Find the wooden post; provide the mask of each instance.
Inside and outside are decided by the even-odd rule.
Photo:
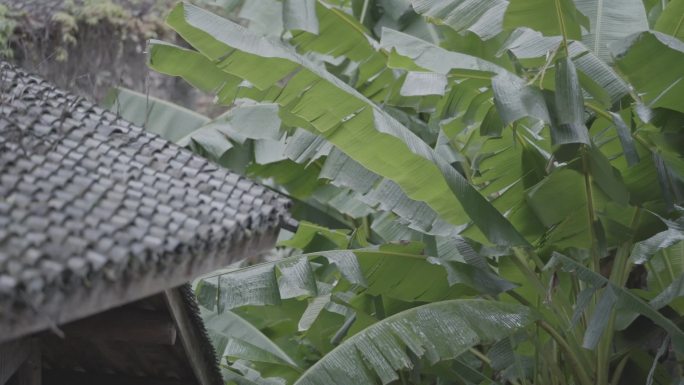
[[[30,341],[26,339],[18,339],[0,345],[0,385],[5,385],[12,376],[27,358],[30,352]]]
[[[40,344],[38,338],[32,338],[29,343],[30,347],[30,351],[27,357],[17,371],[13,379],[10,383],[12,385],[42,385],[42,361],[41,357]]]

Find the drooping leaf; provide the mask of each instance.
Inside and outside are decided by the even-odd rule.
[[[579,143],[588,144],[590,140],[587,128],[584,123],[585,119],[584,114],[584,102],[582,92],[577,73],[574,65],[570,58],[565,57],[556,61],[556,92],[554,93],[555,99],[555,121],[552,127],[551,134],[552,142],[556,145],[575,143]]]
[[[438,0],[411,0],[414,10],[418,13],[445,24],[459,32],[471,31],[484,39],[494,37],[502,31],[503,17],[508,2],[504,0],[452,0],[448,1]]]
[[[684,91],[684,66],[672,65],[684,61],[684,42],[674,37],[653,31],[648,31],[633,35],[619,43],[612,44],[611,49],[616,57],[615,64],[638,92],[649,107],[663,107],[684,113],[684,106],[681,102]]]
[[[644,264],[648,273],[646,283],[652,293],[657,295],[651,299],[651,304],[657,308],[668,305],[680,313],[684,310],[684,297],[681,297],[676,294],[679,290],[679,286],[678,281],[681,281],[681,277],[684,272],[684,243],[679,242],[659,251]]]
[[[607,94],[610,100],[606,107],[618,100],[628,93],[628,86],[624,79],[620,76],[607,64],[580,42],[576,41],[570,41],[568,49],[569,53],[580,75],[580,82],[583,74],[601,88],[601,92]],[[501,49],[500,53],[508,51],[524,63],[530,61],[537,63],[542,60],[546,60],[546,56],[557,51],[562,41],[562,37],[554,36],[544,36],[538,32],[527,28],[520,28],[513,32]]]
[[[621,178],[619,173],[609,162],[605,155],[595,146],[588,147],[588,155],[589,169],[595,182],[607,196],[611,198],[612,202],[624,206],[628,205],[629,193]]]
[[[500,73],[492,79],[492,88],[494,92],[494,102],[505,125],[507,125],[526,117],[532,117],[546,122],[550,121],[548,110],[542,94],[540,90],[526,84],[524,80],[514,75],[507,73]]]
[[[230,104],[239,96],[250,96],[255,97],[262,93],[250,84],[237,77],[220,70],[205,56],[195,51],[158,40],[149,40],[150,49],[148,59],[150,67],[159,72],[169,75],[181,77],[194,86],[203,91],[212,93],[218,96],[223,103]]]
[[[222,376],[225,381],[227,381],[227,385],[287,385],[287,380],[281,377],[270,377],[264,378],[257,370],[253,369],[246,365],[242,361],[238,361],[230,366],[230,368],[222,368]]]
[[[341,187],[347,187],[359,193],[364,194],[369,192],[382,178],[375,174],[369,171],[339,150],[335,149],[328,154],[319,177],[330,180],[334,184]]]
[[[663,10],[655,23],[654,30],[673,36],[681,40],[684,40],[684,0],[671,0]]]
[[[535,319],[530,310],[521,306],[482,300],[454,300],[433,303],[410,309],[387,318],[365,329],[347,340],[307,370],[294,384],[299,385],[321,385],[335,383],[340,377],[356,384],[376,384],[376,377],[384,384],[400,379],[396,371],[413,368],[413,362],[408,354],[407,350],[417,357],[422,358],[433,364],[443,360],[455,358],[474,345],[497,341],[530,324]]]
[[[501,137],[504,129],[504,124],[498,112],[494,106],[491,106],[488,111],[484,118],[480,127],[480,132],[482,136],[487,136],[496,138]]]
[[[410,59],[418,67],[412,68],[399,64],[403,62],[398,58],[394,58],[390,53],[390,66],[408,69],[422,69],[444,75],[453,74],[466,76],[470,74],[480,74],[490,76],[494,74],[509,73],[503,67],[477,57],[447,50],[438,46],[404,33],[385,28],[382,30],[381,45],[383,49],[390,50],[403,57]]]
[[[591,243],[591,234],[588,227],[589,221],[587,207],[587,199],[584,181],[584,177],[579,173],[566,168],[556,170],[539,183],[526,192],[526,200],[533,212],[546,227],[554,229],[547,236],[552,240],[551,244],[560,249],[567,247],[589,247]]]
[[[308,258],[304,257],[300,258],[291,258],[281,260],[276,266],[277,285],[279,289],[279,295],[281,299],[314,297],[318,296],[319,292],[313,267],[309,262]]]
[[[264,139],[278,139],[278,129],[272,130],[271,108],[274,104],[260,104],[255,106],[241,106],[216,119],[200,132],[195,133],[199,138],[195,143],[202,149],[202,142],[207,143],[206,152],[218,157],[220,153],[231,148],[231,140],[242,143],[248,139],[256,139],[254,154],[256,163],[266,166],[251,166],[251,175],[262,177],[272,177],[293,196],[300,197],[311,193],[316,181],[309,171],[304,179],[299,171],[312,169],[305,167],[297,169],[278,161],[288,158],[295,162],[307,165],[318,159],[327,156],[332,146],[327,140],[302,129],[296,129],[292,135],[282,137],[286,144]],[[348,188],[364,195],[360,197],[344,191],[335,191],[335,200],[329,200],[332,191],[329,187],[325,192],[315,188],[314,193],[319,201],[333,203],[336,208],[349,215],[360,216],[367,214],[368,206],[379,206],[383,210],[390,210],[400,215],[414,227],[423,231],[441,235],[454,234],[459,228],[440,219],[436,212],[423,202],[412,200],[393,182],[381,178],[336,149],[325,163],[319,177],[329,179],[335,185],[342,188]],[[166,55],[173,48],[180,57],[198,54],[181,48],[165,45],[160,47]],[[181,75],[189,81],[196,73],[182,74],[183,67],[179,66],[174,75]],[[247,121],[231,115],[245,111],[254,111],[246,114]],[[192,143],[192,134],[183,139],[185,144]],[[231,163],[229,167],[236,170],[236,165]],[[225,94],[225,87],[218,93]],[[218,142],[212,144],[212,137]],[[369,191],[374,185],[378,188]],[[276,115],[275,120],[280,122]]]
[[[533,215],[525,215],[529,210],[525,202],[520,199],[522,193],[542,180],[547,174],[546,166],[550,158],[551,145],[548,130],[542,130],[538,135],[533,127],[529,127],[525,124],[518,124],[515,129],[505,129],[500,138],[488,138],[483,142],[475,140],[473,135],[471,140],[472,146],[478,150],[473,153],[471,164],[473,171],[472,181],[478,188],[482,194],[489,198],[498,210],[508,213],[508,217],[516,227],[529,239],[537,239],[545,230]]]
[[[342,288],[349,286],[349,290],[361,288],[364,293],[376,296],[380,295],[408,302],[432,301],[483,293],[494,295],[513,288],[511,283],[501,279],[489,271],[461,262],[429,258],[420,254],[412,245],[385,245],[378,248],[322,251],[265,263],[223,274],[204,280],[198,288],[198,297],[204,307],[213,308],[215,299],[218,298],[218,309],[228,310],[247,305],[263,305],[280,304],[284,298],[312,298],[326,294],[320,292],[316,276],[319,265],[312,262],[319,257],[334,266],[346,281]],[[428,281],[423,277],[432,277]]]
[[[455,359],[451,365],[453,369],[449,371],[450,376],[443,372],[440,373],[440,377],[449,378],[451,377],[456,378],[466,383],[482,383],[490,385],[500,385],[500,383],[495,381],[482,372],[480,368],[462,359]],[[478,364],[480,362],[474,361]]]
[[[116,113],[126,120],[132,122],[148,131],[159,135],[165,139],[173,142],[177,141],[188,133],[206,124],[210,119],[195,112],[169,102],[127,89],[118,87],[110,92],[104,102],[104,106]]]
[[[227,112],[214,119],[210,124],[216,125],[218,129],[230,137],[231,139],[240,143],[244,143],[247,138],[252,139],[265,139],[278,140],[281,136],[280,128],[281,126],[281,120],[278,115],[279,110],[277,105],[268,103],[262,103],[258,104],[245,104],[234,107]]]
[[[319,25],[315,9],[317,2],[316,0],[283,0],[283,25],[285,30],[302,30],[316,35],[319,31]]]
[[[608,112],[612,118],[613,124],[615,125],[618,136],[623,149],[623,154],[629,166],[633,166],[639,162],[639,156],[635,146],[631,131],[622,118],[619,114],[612,112]]]
[[[281,297],[274,264],[262,264],[248,268],[239,270],[229,273],[232,279],[225,279],[223,275],[217,276],[215,280],[207,280],[199,287],[204,291],[211,293],[216,292],[218,313],[248,304],[253,305],[276,305],[281,303]],[[197,298],[206,298],[211,296],[200,292]],[[307,278],[306,282],[298,282],[300,287],[311,281]],[[316,292],[316,287],[308,287],[310,292]],[[289,287],[286,286],[284,290],[287,294]]]
[[[289,41],[301,54],[319,53],[322,60],[332,63],[344,59],[351,61],[345,71],[350,77],[350,81],[362,94],[374,100],[381,100],[388,91],[389,86],[394,80],[394,76],[386,67],[386,57],[378,48],[377,43],[362,24],[345,12],[322,1],[314,1],[313,15],[318,21],[319,27],[317,32],[301,30],[292,32],[292,36]],[[291,3],[299,3],[297,0]]]
[[[588,27],[588,19],[578,11],[572,0],[511,0],[506,10],[504,17],[504,29],[512,29],[519,27],[527,27],[542,33],[546,36],[563,36],[568,39],[581,40],[581,26]]]
[[[621,304],[631,310],[641,314],[650,319],[668,333],[672,338],[674,347],[678,351],[684,351],[684,332],[672,321],[660,313],[654,308],[631,292],[629,290],[614,284],[598,273],[594,272],[572,259],[558,253],[553,253],[554,258],[561,262],[566,266],[577,272],[579,279],[588,283],[596,287],[602,287],[609,286]],[[608,312],[612,311],[612,307],[598,309],[601,312]]]
[[[244,1],[238,12],[238,17],[247,21],[247,27],[256,34],[263,35],[278,36],[283,32],[284,28],[283,23],[285,18],[283,14],[283,6],[281,2],[277,0],[263,0],[259,2],[249,1]]]
[[[339,248],[345,248],[349,241],[349,235],[342,231],[329,229],[306,221],[300,221],[297,231],[293,237],[289,239],[281,241],[279,245],[302,249],[306,248],[316,235],[321,235],[334,243]]]
[[[190,133],[177,141],[179,145],[185,147],[192,145],[199,146],[205,155],[216,160],[221,158],[227,151],[233,148],[233,144],[226,135],[212,127],[200,127],[200,128]]]
[[[596,309],[589,320],[582,344],[582,347],[588,349],[595,349],[600,341],[605,329],[608,325],[613,308],[618,299],[618,297],[612,288],[612,286],[607,286],[602,293],[600,298],[597,303]]]
[[[527,356],[522,354],[514,349],[514,343],[524,337],[524,332],[518,332],[512,336],[501,340],[494,344],[487,352],[487,357],[491,360],[493,369],[499,371],[499,376],[510,381],[524,378],[529,375],[534,364],[534,360]]]
[[[222,70],[245,79],[261,89],[279,89],[278,82],[293,74],[279,93],[275,102],[286,108],[306,128],[322,135],[336,146],[367,168],[396,182],[411,198],[428,203],[446,221],[458,225],[462,223],[466,212],[492,243],[521,244],[526,243],[505,218],[471,187],[461,175],[416,136],[362,95],[278,42],[264,37],[254,36],[239,26],[219,17],[188,4],[179,4],[170,15],[168,21],[183,37],[216,63]]]
[[[477,289],[479,292],[492,295],[496,295],[503,292],[509,291],[517,286],[512,283],[500,278],[491,272],[476,267],[468,264],[454,261],[448,261],[438,258],[430,257],[427,262],[443,266],[447,272],[447,278],[450,285],[463,284]]]
[[[324,139],[305,130],[297,129],[292,135],[287,137],[285,147],[281,150],[286,157],[298,163],[309,164],[320,158],[326,157],[318,177],[324,179],[328,179],[332,185],[339,187],[342,191],[330,185],[315,190],[313,197],[321,202],[328,204],[346,214],[358,217],[366,215],[371,208],[384,211],[390,211],[400,216],[412,228],[432,234],[443,235],[454,235],[458,232],[459,228],[450,224],[439,218],[436,212],[423,202],[411,200],[397,184],[366,169],[360,164],[332,146]],[[271,150],[268,154],[275,157],[275,151]]]
[[[298,331],[305,331],[309,329],[316,320],[321,313],[325,308],[327,306],[331,304],[331,294],[330,293],[321,295],[310,300],[310,301],[298,324]]]
[[[242,81],[237,77],[229,74],[222,71],[213,64],[208,58],[201,54],[192,50],[161,41],[155,40],[150,40],[149,44],[154,47],[154,50],[150,50],[148,59],[150,66],[159,72],[174,76],[183,76],[183,78],[194,86],[203,91],[214,92],[219,90],[229,84],[235,88]]]
[[[387,179],[383,179],[367,193],[357,198],[372,207],[377,207],[382,210],[395,213],[405,220],[410,228],[430,234],[443,235],[454,235],[465,226],[454,226],[439,218],[435,212],[427,205],[422,202],[414,201],[408,198],[401,189],[399,185],[392,181]]]
[[[404,82],[400,90],[400,96],[416,96],[439,95],[444,95],[447,84],[447,80],[446,76],[440,74],[421,72],[409,72],[406,77]]]
[[[656,309],[660,309],[668,305],[676,299],[681,299],[684,295],[684,274],[680,274],[677,278],[672,281],[669,285],[654,298],[648,303]]]
[[[671,221],[663,218],[659,218],[664,222],[667,227],[667,230],[657,233],[649,238],[636,243],[633,248],[629,259],[636,264],[643,264],[647,262],[659,251],[673,245],[678,242],[684,240],[684,225],[680,224],[681,220],[677,221]]]
[[[347,14],[321,1],[314,1],[313,15],[320,21],[320,32],[307,31],[294,33],[289,42],[300,52],[316,52],[336,58],[341,56],[360,63],[371,60],[382,59],[383,55],[376,50],[375,43],[372,37],[365,33],[364,28],[354,19]]]
[[[176,143],[184,147],[192,144],[200,147],[206,154],[218,160],[229,150],[234,147],[235,143],[244,144],[247,139],[247,133],[250,139],[270,139],[273,143],[281,136],[280,131],[281,122],[278,116],[278,109],[276,105],[270,104],[260,104],[256,105],[244,105],[234,108],[194,130],[192,130],[182,137],[177,139]],[[259,152],[254,155],[259,159]],[[275,160],[283,160],[279,158]]]
[[[223,355],[226,359],[232,362],[238,360],[247,360],[253,363],[264,363],[288,366],[292,364],[285,361],[279,356],[252,344],[246,340],[233,337],[229,337]]]
[[[611,62],[612,58],[608,46],[614,42],[622,39],[634,33],[645,31],[649,29],[645,8],[641,0],[577,0],[575,3],[579,11],[588,17],[590,22],[589,32],[582,37],[584,44],[591,49],[593,53],[606,62]]]
[[[248,341],[252,347],[267,353],[281,362],[297,368],[297,364],[277,345],[250,323],[236,314],[228,311],[218,314],[205,309],[201,309],[202,318],[213,345],[220,357],[224,356],[228,345],[230,344],[230,340],[235,339],[242,341]]]
[[[254,155],[256,163],[261,164],[279,162],[288,158],[295,162],[305,165],[304,170],[313,170],[307,166],[322,158],[326,158],[317,178],[329,179],[332,185],[327,185],[314,189],[312,198],[356,218],[368,215],[371,207],[396,213],[409,223],[411,227],[433,234],[452,235],[459,231],[456,227],[445,222],[425,203],[410,199],[395,183],[380,177],[332,146],[328,141],[301,128],[285,135],[281,133],[277,106],[273,104],[259,104],[238,106],[206,125],[223,133],[231,140],[242,143],[249,139],[254,141]],[[253,174],[261,177],[274,176],[290,194],[299,197],[305,190],[296,175],[301,174],[301,169],[291,166],[286,168],[278,167],[272,170],[251,168]],[[285,170],[293,174],[294,180],[286,180]]]

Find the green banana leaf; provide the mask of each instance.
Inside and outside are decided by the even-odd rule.
[[[620,301],[624,307],[647,317],[664,330],[668,332],[672,339],[674,347],[678,352],[684,351],[684,333],[674,322],[663,315],[650,305],[631,292],[627,289],[617,286],[604,277],[597,273],[592,271],[570,258],[558,253],[554,253],[553,257],[572,270],[577,272],[579,279],[595,287],[605,287],[604,298],[607,294],[607,300],[599,301],[599,303],[603,302],[604,307],[597,307],[591,320],[588,329],[591,333],[589,336],[585,336],[585,346],[595,346],[596,341],[605,329],[606,323],[610,319],[609,314],[614,310],[614,304]]]
[[[432,365],[444,360],[456,358],[474,345],[495,342],[529,325],[535,318],[529,309],[521,306],[482,300],[452,300],[433,303],[410,309],[387,318],[369,327],[345,341],[312,366],[296,381],[294,385],[323,385],[343,382],[346,384],[375,385],[378,378],[384,385],[399,379],[397,371],[404,369],[411,369],[415,364],[408,352],[419,358],[424,358]]]
[[[334,267],[345,280],[338,281],[336,291],[353,290],[376,296],[381,295],[407,302],[433,301],[485,293],[495,295],[514,288],[512,284],[498,277],[491,272],[457,260],[447,260],[423,256],[414,245],[387,245],[377,248],[321,251],[261,264],[202,280],[197,290],[200,304],[210,309],[228,310],[247,305],[275,305],[288,298],[311,298],[323,295],[318,271],[322,264],[316,258],[321,258]]]
[[[654,30],[671,35],[681,40],[684,40],[684,0],[672,0],[667,3],[667,6],[663,9],[654,26]]]
[[[501,32],[502,28],[504,13],[508,5],[508,1],[504,0],[452,0],[448,1],[440,0],[410,0],[416,12],[429,18],[447,25],[457,31],[463,33],[467,31],[473,32],[484,39],[492,38]]]
[[[298,122],[306,128],[323,136],[365,167],[396,182],[413,199],[426,202],[446,221],[456,225],[463,224],[469,216],[492,243],[523,244],[527,243],[502,215],[497,211],[455,170],[422,141],[399,123],[357,92],[280,43],[264,37],[255,36],[233,23],[188,4],[179,4],[170,15],[168,21],[182,36],[225,71],[247,80],[259,89],[277,92],[276,102],[292,114],[293,122]],[[291,76],[283,88],[277,85],[279,81]]]
[[[527,27],[536,30],[546,36],[562,36],[567,39],[571,39],[580,40],[582,36],[581,31],[581,27],[589,28],[589,21],[586,16],[578,11],[575,4],[572,0],[511,0],[506,10],[503,21],[504,29],[512,30],[517,27]]]
[[[143,128],[147,131],[157,134],[170,141],[175,142],[191,132],[209,122],[209,118],[190,110],[163,100],[128,89],[118,87],[111,90],[103,102],[104,106],[125,119]]]
[[[221,358],[227,355],[234,357],[246,359],[249,358],[237,352],[237,347],[232,340],[237,340],[239,345],[239,343],[248,341],[251,353],[259,352],[262,356],[273,361],[297,368],[298,366],[293,359],[288,356],[279,346],[272,342],[269,338],[247,321],[236,314],[229,311],[218,314],[202,308],[201,313],[203,321],[208,332],[213,345],[218,354]]]
[[[684,42],[674,37],[655,31],[648,31],[632,35],[618,43],[612,44],[611,49],[616,58],[615,64],[628,81],[632,84],[649,107],[664,107],[680,112],[684,112],[684,105],[681,101],[684,94],[684,66],[671,64],[684,62]]]
[[[608,47],[614,42],[618,41],[634,33],[645,31],[649,29],[646,12],[642,0],[577,0],[575,3],[578,10],[588,17],[590,22],[589,32],[582,37],[583,43],[588,47],[601,59],[606,62],[612,62],[611,52]]]

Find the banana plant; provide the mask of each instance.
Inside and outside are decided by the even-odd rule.
[[[140,106],[174,110],[172,105],[123,92],[112,109],[127,117],[140,116],[147,128],[227,167],[257,179],[295,200],[293,215],[301,221],[297,233],[282,235],[287,257],[228,272],[222,271],[198,281],[197,295],[220,352],[226,382],[238,384],[600,384],[677,384],[684,378],[682,316],[684,166],[684,89],[682,1],[484,0],[301,0],[266,1],[261,9],[229,2],[227,19],[185,2],[172,9],[166,22],[189,44],[189,48],[153,40],[148,47],[150,67],[162,73],[182,78],[213,97],[227,112],[212,120],[186,110],[170,123]]]

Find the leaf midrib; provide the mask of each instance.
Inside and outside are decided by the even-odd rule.
[[[567,32],[564,19],[562,13],[561,0],[554,0],[554,2],[556,10],[556,14],[559,24],[561,30],[561,34],[563,38],[563,43],[565,47],[566,53],[568,49],[567,34]]]
[[[684,15],[682,15],[679,20],[677,24],[673,33],[673,37],[677,37],[679,31],[684,23]]]
[[[601,33],[601,27],[603,23],[601,21],[603,13],[604,0],[598,0],[597,6],[595,27],[594,38],[594,53],[598,55],[599,51],[600,44],[599,44]]]

